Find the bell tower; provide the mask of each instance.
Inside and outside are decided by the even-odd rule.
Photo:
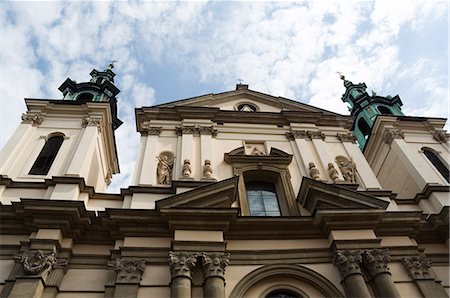
[[[78,83],[68,78],[59,88],[63,95],[62,100],[46,99],[25,99],[27,110],[22,116],[22,122],[1,152],[0,174],[15,181],[32,182],[48,181],[54,177],[66,177],[83,178],[86,185],[94,187],[96,192],[104,192],[110,183],[113,174],[119,173],[119,169],[114,132],[122,123],[117,114],[117,95],[120,91],[114,84],[114,74],[111,63],[105,71],[91,70],[91,81]]]
[[[343,79],[346,90],[342,96],[342,100],[350,105],[351,116],[355,116],[355,121],[352,129],[354,134],[361,149],[364,149],[368,137],[374,124],[375,120],[378,115],[383,115],[404,116],[401,110],[402,102],[399,96],[378,96],[374,91],[370,96],[366,91],[367,87],[365,83],[354,84],[350,81],[345,79],[344,75],[339,76]]]

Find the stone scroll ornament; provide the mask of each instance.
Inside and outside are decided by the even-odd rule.
[[[44,252],[41,250],[36,251],[24,252],[14,258],[17,260],[19,260],[25,273],[31,275],[37,275],[46,272],[50,272],[57,263],[57,260],[55,256],[54,252]]]
[[[143,273],[145,269],[145,260],[139,259],[118,258],[113,261],[108,262],[108,266],[113,269],[116,273],[116,282],[140,282]]]
[[[196,253],[180,252],[169,252],[169,264],[172,278],[180,276],[191,278],[191,271],[196,265],[197,255]]]
[[[223,277],[225,272],[225,267],[229,264],[229,260],[230,254],[228,253],[202,253],[202,265],[204,274],[206,278],[213,276],[216,276]]]

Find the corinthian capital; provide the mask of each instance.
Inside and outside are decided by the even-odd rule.
[[[191,270],[195,267],[196,263],[197,254],[193,253],[181,252],[169,252],[169,264],[172,278],[179,276],[183,276],[191,278]]]
[[[386,144],[391,144],[394,139],[400,139],[404,138],[404,134],[401,129],[392,128],[387,130],[386,130],[383,135],[383,138]]]
[[[86,116],[84,119],[84,125],[87,126],[96,126],[97,128],[99,133],[103,132],[102,131],[103,123],[103,121],[101,117],[91,116]]]
[[[449,141],[450,135],[450,134],[447,133],[446,130],[436,130],[432,131],[433,138],[440,143],[447,143]]]
[[[146,121],[144,122],[143,122],[141,126],[144,131],[149,135],[160,135],[161,131],[162,131],[162,127],[154,127],[150,126],[150,122]]]
[[[27,124],[32,124],[32,126],[38,126],[43,122],[44,118],[42,115],[43,114],[37,114],[23,113],[21,117],[22,121],[22,123]]]
[[[291,131],[286,133],[286,137],[291,140],[300,139],[304,139],[308,138],[308,135],[306,130],[291,130]]]
[[[134,259],[118,258],[113,261],[108,262],[108,266],[113,269],[116,273],[116,282],[129,283],[131,282],[136,283],[140,282],[142,274],[145,269],[145,260],[141,259]]]
[[[309,131],[311,130],[307,131],[307,135],[312,139],[320,139],[325,140],[325,134],[323,132],[319,131]]]
[[[368,277],[370,279],[381,273],[389,273],[388,263],[390,260],[389,249],[373,249],[371,250],[365,250],[363,254],[363,263],[367,272]]]
[[[225,272],[225,267],[229,264],[229,260],[230,254],[228,253],[202,253],[202,266],[205,277],[206,280],[206,278],[214,276],[223,277]]]
[[[427,259],[423,256],[413,256],[411,257],[404,258],[403,257],[402,262],[407,270],[407,271],[411,278],[416,279],[435,279],[435,277],[431,269],[431,260]]]
[[[342,279],[344,279],[348,276],[354,274],[362,274],[360,265],[362,262],[362,252],[358,250],[357,251],[344,250],[340,251],[337,251],[333,259],[333,263],[338,269],[341,275]]]
[[[337,138],[342,142],[349,142],[356,143],[356,137],[350,132],[346,133],[337,133]]]
[[[218,132],[218,131],[211,126],[200,126],[199,125],[198,130],[201,136],[202,135],[211,135],[213,137],[217,136]]]

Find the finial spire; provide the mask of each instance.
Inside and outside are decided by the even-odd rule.
[[[341,81],[342,80],[345,80],[345,76],[341,73],[343,72],[336,71],[336,74],[337,72],[340,76]]]
[[[111,60],[107,68],[108,70],[112,70],[114,67],[114,63],[119,61],[115,60]]]

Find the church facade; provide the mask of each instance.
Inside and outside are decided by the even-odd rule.
[[[291,100],[254,91],[239,83],[235,90],[136,109],[136,128],[141,137],[138,152],[132,184],[115,195],[105,192],[114,175],[120,172],[114,132],[123,122],[118,118],[116,95],[120,92],[114,83],[114,72],[109,68],[104,71],[92,70],[90,82],[77,83],[68,78],[61,86],[62,100],[26,99],[27,110],[22,116],[22,122],[2,151],[0,169],[0,277],[1,297],[264,297],[449,297],[449,136],[443,128],[447,119],[404,116],[400,98],[367,94],[365,84],[354,84],[341,76],[344,83],[342,100],[351,106],[351,115],[341,115]]]

